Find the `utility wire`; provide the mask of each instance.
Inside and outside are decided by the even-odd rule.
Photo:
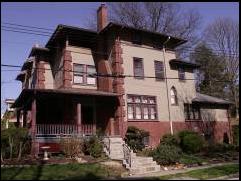
[[[128,74],[124,75],[125,74],[121,75],[108,74],[98,73],[91,73],[80,71],[64,70],[63,71],[63,67],[59,68],[61,69],[52,70],[54,69],[40,68],[32,68],[36,70],[39,69],[46,70],[50,70],[54,72],[62,71],[76,73],[82,74],[86,74],[90,76],[97,77],[105,77],[122,78],[132,77],[137,78],[147,78],[164,79],[162,80],[169,79],[178,79],[180,78],[170,77],[164,77],[162,78],[154,76],[142,76],[126,75]],[[2,65],[0,66],[7,67],[14,67],[21,68],[21,66],[15,65],[0,64]],[[217,80],[214,82],[229,82],[231,81]],[[198,80],[196,79],[190,79],[184,78],[186,79],[180,79],[183,80]],[[16,71],[20,71],[18,70],[13,70]],[[13,71],[12,69],[11,71]]]

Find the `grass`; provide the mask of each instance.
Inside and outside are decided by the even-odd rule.
[[[85,179],[98,179],[111,178],[115,177],[116,178],[120,178],[121,173],[121,169],[117,170],[117,169],[112,168],[98,164],[85,164],[71,163],[73,164],[59,165],[47,165],[33,166],[21,168],[13,167],[15,168],[1,168],[1,180],[63,180],[80,179],[78,180]]]
[[[170,178],[186,177],[190,177],[204,180],[205,179],[210,179],[224,176],[237,173],[239,172],[239,164],[231,164],[229,165],[217,166],[209,168],[195,170],[184,173],[173,174],[171,175],[167,175],[159,177],[159,179],[163,180],[172,179]]]

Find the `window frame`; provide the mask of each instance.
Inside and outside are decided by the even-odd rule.
[[[134,78],[137,79],[144,79],[144,65],[143,58],[133,57],[133,68]],[[141,69],[142,67],[141,72],[142,75],[141,76],[137,75],[135,74],[137,74],[136,71],[135,62],[139,62],[137,61],[141,62]]]
[[[89,65],[85,64],[73,63],[73,70],[75,69],[74,68],[77,64],[77,66],[79,65],[83,66],[83,73],[80,72],[73,71],[73,79],[72,78],[73,85],[79,85],[92,86],[96,86],[97,84],[97,80],[96,76],[94,76],[95,80],[95,84],[88,84],[88,80],[87,82],[88,77],[92,77],[93,76],[89,76],[88,73],[88,67],[93,67],[96,71],[95,65]],[[78,83],[74,81],[74,77],[77,76],[80,76],[82,73],[83,81],[82,83]],[[79,75],[77,74],[79,73]]]
[[[200,106],[187,103],[184,103],[184,111],[185,121],[201,121],[201,115]],[[195,110],[198,112],[198,116],[196,119],[195,113],[194,109]],[[192,117],[194,119],[191,119],[191,115]]]
[[[186,77],[185,73],[185,69],[183,67],[179,67],[178,70],[178,75],[179,81],[185,81]],[[182,78],[182,76],[183,76],[183,77]]]
[[[170,101],[172,106],[177,106],[178,104],[177,92],[175,87],[172,87],[170,90]],[[175,103],[172,103],[172,100],[173,96],[174,96]],[[173,95],[172,96],[172,92],[175,94]]]
[[[157,105],[156,96],[139,95],[127,94],[127,100],[130,100],[131,98],[132,102],[129,102],[127,101],[127,115],[129,115],[129,111],[128,108],[129,106],[133,106],[133,111],[134,111],[132,119],[127,116],[127,120],[130,121],[157,121],[158,119]],[[140,119],[136,118],[136,107],[140,107],[141,113],[141,117]],[[147,107],[148,115],[148,119],[144,119],[144,108]],[[155,114],[154,113],[155,117],[154,119],[151,119],[151,108],[154,108]],[[135,102],[135,98],[136,98],[139,97],[141,101],[137,103]],[[147,99],[147,103],[143,103],[142,99]],[[150,103],[151,98],[152,99],[154,100],[154,103]]]
[[[165,79],[164,65],[163,61],[154,60],[154,64],[155,76],[155,80],[158,81],[164,81]],[[157,63],[161,63],[162,69],[163,70],[158,70],[157,67]],[[158,77],[157,75],[158,73],[162,75],[162,77]]]

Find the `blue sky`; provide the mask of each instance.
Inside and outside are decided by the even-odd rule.
[[[1,3],[1,27],[3,26],[2,22],[19,24],[46,28],[55,29],[58,24],[63,24],[85,28],[88,22],[100,4],[100,2],[80,2],[70,3],[64,2],[60,3],[54,2],[50,3],[45,2],[29,3],[15,3]],[[1,64],[7,64],[22,65],[28,56],[32,46],[36,43],[43,45],[48,41],[48,37],[11,32],[1,31]],[[202,17],[202,22],[200,31],[208,24],[212,22],[217,18],[224,17],[230,17],[236,20],[239,20],[239,3],[235,2],[209,2],[203,3],[197,2],[190,2],[186,3],[179,3],[185,8],[193,8],[198,10]],[[17,71],[3,71],[6,70],[16,70],[16,68],[1,67],[1,105],[4,99],[9,98],[17,98],[21,91],[21,86],[20,82],[14,80],[19,72]]]

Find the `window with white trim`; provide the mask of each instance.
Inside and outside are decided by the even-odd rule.
[[[128,119],[131,120],[156,120],[157,118],[157,113],[156,98],[153,96],[132,95],[127,95],[127,111]]]
[[[73,83],[76,84],[92,85],[96,85],[96,75],[95,77],[96,71],[95,66],[91,65],[77,64],[74,63],[73,66],[73,71],[74,69],[73,76]]]
[[[177,105],[178,103],[177,96],[177,92],[175,88],[176,87],[172,87],[170,91],[171,103],[171,105]]]

